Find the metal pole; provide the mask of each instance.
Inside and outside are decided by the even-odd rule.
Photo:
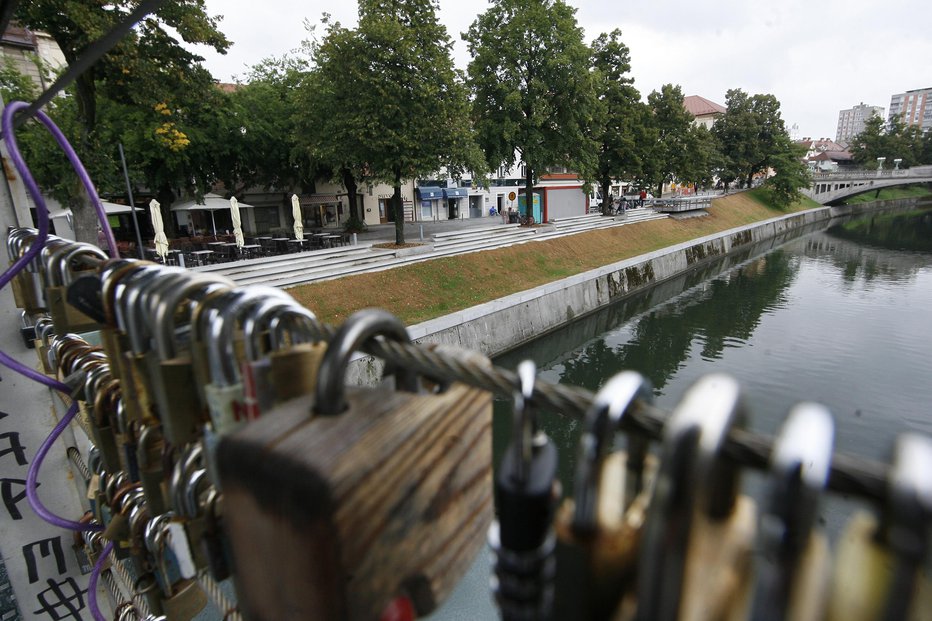
[[[137,250],[140,259],[144,259],[144,253],[140,230],[132,191],[123,149],[122,143],[118,143],[118,147],[120,155],[131,210],[131,214],[134,225],[137,242]]]

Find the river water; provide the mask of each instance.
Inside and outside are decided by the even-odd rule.
[[[888,461],[896,434],[909,430],[932,435],[932,205],[926,204],[908,212],[882,213],[832,223],[775,247],[770,242],[715,263],[631,297],[497,359],[495,364],[513,369],[522,359],[534,359],[544,379],[597,390],[609,377],[625,369],[637,370],[652,381],[658,406],[671,410],[687,388],[702,375],[720,371],[737,377],[746,393],[753,429],[773,434],[793,404],[806,399],[828,406],[836,421],[836,450]],[[439,619],[497,619],[487,593],[489,555],[485,552],[443,610],[435,616]],[[580,424],[549,412],[543,424],[559,447],[564,490],[569,490]],[[823,502],[822,521],[831,535],[837,535],[855,503],[834,497]],[[510,404],[495,403],[495,453],[498,460],[510,433]],[[745,476],[745,491],[759,498],[762,476]]]

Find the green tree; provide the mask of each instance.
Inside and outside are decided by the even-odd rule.
[[[885,157],[888,151],[887,143],[889,142],[885,134],[885,123],[881,117],[875,115],[867,120],[862,131],[852,139],[849,149],[855,162],[861,166],[866,167],[876,166],[876,158]]]
[[[774,152],[770,158],[771,166],[775,173],[766,180],[765,185],[770,195],[771,202],[779,207],[787,207],[801,198],[800,189],[809,185],[811,181],[809,170],[803,160],[805,156],[805,148],[793,142],[787,133],[776,136]]]
[[[780,102],[771,94],[758,94],[751,96],[739,89],[730,89],[726,95],[726,112],[714,125],[712,131],[718,141],[724,161],[721,177],[727,185],[737,179],[743,180],[747,187],[751,186],[754,175],[765,171],[773,165],[772,157],[782,152],[781,146],[783,138],[787,133],[780,112]]]
[[[455,178],[467,170],[480,170],[484,168],[469,125],[467,92],[451,58],[452,41],[436,16],[437,0],[363,0],[360,4],[358,30],[360,49],[351,75],[356,79],[354,96],[344,104],[354,109],[359,124],[346,130],[356,132],[363,149],[357,161],[363,162],[372,177],[390,182],[394,189],[392,200],[397,244],[405,244],[401,181],[433,174],[442,169]]]
[[[658,197],[662,194],[663,186],[666,182],[688,176],[694,164],[692,157],[696,151],[694,136],[691,132],[693,117],[684,107],[682,90],[678,85],[666,84],[659,91],[653,91],[648,97],[648,105],[652,112],[652,123],[657,133],[657,138],[654,144],[647,147],[650,154],[644,177],[657,187]]]
[[[575,17],[575,10],[560,0],[493,0],[491,7],[478,17],[463,36],[472,58],[467,70],[473,95],[472,117],[479,141],[490,167],[513,166],[517,157],[525,169],[525,193],[530,198],[535,180],[548,166],[568,166],[588,180],[594,175],[598,145],[590,134],[597,108],[590,68],[590,55]]]
[[[175,36],[190,44],[206,44],[223,54],[230,43],[218,29],[219,18],[206,15],[203,0],[166,0],[158,10],[144,19],[100,60],[77,79],[73,92],[76,127],[79,131],[76,149],[94,173],[112,164],[112,131],[99,127],[101,101],[124,105],[140,114],[145,110],[172,119],[164,119],[155,126],[164,130],[156,136],[165,148],[179,155],[186,147],[187,134],[177,127],[183,116],[175,100],[211,89],[210,75],[199,64],[203,59],[180,44]],[[72,65],[82,52],[124,18],[137,4],[131,0],[115,0],[111,2],[91,2],[87,0],[35,0],[19,3],[15,10],[14,18],[27,27],[47,32],[58,44],[67,62]],[[72,191],[68,202],[74,213],[75,234],[80,241],[96,241],[94,216],[82,192]],[[98,153],[105,154],[102,161],[94,162]],[[161,102],[165,108],[154,109]]]
[[[319,170],[322,175],[343,184],[348,196],[350,212],[349,228],[361,229],[363,220],[357,204],[357,187],[368,176],[369,170],[366,164],[367,146],[359,129],[369,123],[364,107],[356,105],[356,99],[360,94],[357,83],[364,78],[367,68],[364,61],[365,42],[357,31],[344,28],[338,23],[333,23],[325,16],[326,33],[322,41],[311,47],[314,69],[304,74],[294,93],[294,121],[302,142],[298,147]]]
[[[651,132],[648,108],[640,102],[640,94],[633,85],[633,79],[627,76],[630,70],[630,56],[628,47],[621,41],[621,31],[617,29],[607,34],[603,33],[593,42],[591,47],[594,87],[597,101],[593,132],[598,144],[595,177],[603,196],[602,211],[607,214],[611,209],[609,198],[609,188],[613,179],[632,179],[640,176],[643,168],[642,155],[644,145],[653,143],[656,138]]]

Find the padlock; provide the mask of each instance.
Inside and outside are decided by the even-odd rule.
[[[202,551],[207,560],[209,571],[214,580],[219,581],[225,580],[231,576],[231,555],[228,542],[223,530],[223,521],[222,496],[216,487],[211,487],[207,492],[204,503],[204,510],[206,517],[206,526],[202,542]]]
[[[40,273],[40,262],[37,258],[26,264],[25,268],[16,274],[11,281],[11,286],[16,306],[31,314],[46,312],[48,308],[45,299],[44,288]],[[11,265],[18,260],[27,252],[37,236],[37,231],[34,229],[20,228],[11,230],[8,234],[8,255]],[[59,238],[51,235],[46,240],[47,244],[54,244],[60,242]]]
[[[491,402],[488,393],[455,383],[442,395],[392,391],[389,387],[343,389],[344,377],[351,355],[371,337],[408,341],[404,324],[384,311],[367,310],[350,316],[332,339],[322,362],[314,395],[290,400],[251,424],[221,439],[218,456],[224,501],[224,521],[236,567],[250,569],[234,573],[240,607],[245,616],[281,619],[377,619],[389,603],[404,598],[418,616],[427,614],[449,593],[473,560],[491,520]],[[399,369],[394,383],[409,390],[417,388],[417,378],[408,369]]]
[[[36,353],[42,368],[42,372],[48,375],[53,375],[54,371],[49,365],[48,351],[49,345],[49,339],[54,333],[54,325],[49,317],[43,317],[38,320],[36,327],[37,338],[35,344]]]
[[[148,323],[151,327],[153,346],[145,355],[149,376],[165,438],[173,446],[181,446],[196,439],[201,426],[205,421],[204,415],[206,408],[199,398],[189,349],[186,343],[179,342],[177,336],[182,330],[176,322],[179,306],[184,302],[190,304],[217,290],[229,290],[233,285],[232,281],[218,276],[200,274],[192,276],[185,274],[179,284],[167,284],[164,293],[155,294],[150,300]]]
[[[117,326],[120,332],[125,335],[125,348],[119,353],[123,391],[129,419],[147,425],[156,425],[157,419],[153,413],[153,397],[145,367],[144,354],[135,352],[137,347],[143,352],[148,349],[148,327],[139,323],[145,320],[143,315],[136,310],[142,290],[147,284],[163,276],[165,267],[150,265],[128,274],[116,284],[114,298],[115,310],[114,314]]]
[[[292,300],[271,299],[256,306],[243,320],[244,348],[244,362],[242,366],[245,406],[250,417],[254,418],[278,404],[296,397],[312,393],[316,383],[317,370],[326,348],[325,342],[316,343],[322,331],[315,315]]]
[[[148,263],[128,260],[112,260],[102,264],[99,272],[101,283],[101,300],[104,316],[104,323],[100,330],[100,337],[101,343],[110,360],[114,377],[122,381],[127,374],[124,367],[124,358],[123,353],[129,349],[128,336],[120,330],[117,323],[115,294],[122,279],[143,269]],[[130,407],[130,415],[135,411]]]
[[[553,582],[556,570],[553,518],[561,493],[557,472],[558,458],[556,447],[539,427],[536,413],[530,404],[534,391],[536,368],[532,361],[524,361],[516,368],[520,385],[514,396],[514,426],[511,441],[507,447],[495,478],[495,502],[498,518],[492,522],[488,536],[489,544],[495,556],[492,592],[504,620],[531,619],[545,620],[551,618],[553,602]]]
[[[200,500],[201,493],[205,492],[209,486],[207,474],[202,457],[203,449],[198,443],[187,446],[175,464],[169,486],[174,521],[179,522],[184,529],[190,548],[190,553],[196,568],[203,569],[207,567],[207,560],[201,543],[207,527],[206,513],[202,510]]]
[[[27,349],[31,349],[35,348],[36,330],[36,324],[34,319],[24,309],[20,314],[21,319],[20,332],[24,345]]]
[[[163,593],[161,606],[167,618],[177,621],[189,621],[207,606],[207,597],[195,579],[196,574],[184,532],[177,523],[172,523],[173,513],[169,512],[150,520],[146,527],[144,538],[148,551],[156,558],[156,569],[155,574]]]
[[[848,523],[838,545],[828,617],[829,621],[858,621],[872,619],[919,621],[929,619],[932,614],[932,584],[929,567],[929,530],[932,514],[932,438],[909,433],[897,437],[892,468],[887,479],[887,501],[880,521],[866,511],[858,511]]]
[[[737,619],[746,617],[753,576],[751,558],[756,520],[756,509],[752,499],[739,494],[740,470],[725,458],[722,449],[729,431],[734,425],[742,423],[746,415],[738,383],[731,376],[712,374],[700,379],[689,389],[673,412],[664,429],[661,462],[645,525],[638,566],[637,617],[641,621]]]
[[[120,398],[120,382],[112,379],[107,372],[93,375],[89,375],[89,379],[99,377],[107,383],[94,384],[93,389],[88,396],[93,398],[90,425],[94,443],[101,450],[101,457],[104,469],[110,472],[117,472],[121,471],[120,451],[117,445],[117,435],[113,425],[118,402]]]
[[[216,311],[212,314],[206,337],[206,349],[210,380],[204,389],[214,433],[221,436],[236,430],[248,421],[245,405],[241,369],[241,358],[235,349],[236,330],[240,322],[251,309],[271,299],[290,301],[291,297],[279,289],[258,286],[239,290],[229,298],[222,312]]]
[[[771,490],[760,520],[761,553],[757,567],[757,588],[754,596],[751,619],[765,621],[821,621],[824,617],[828,601],[828,580],[830,575],[829,548],[826,536],[816,528],[818,501],[828,479],[833,449],[834,427],[831,415],[823,406],[803,402],[792,409],[775,443],[771,458]]]
[[[558,537],[558,593],[555,618],[604,619],[614,618],[626,600],[633,599],[634,577],[640,540],[654,467],[644,475],[645,448],[641,438],[629,437],[626,451],[614,451],[614,440],[626,414],[640,402],[653,403],[651,384],[637,372],[627,371],[613,377],[600,389],[587,413],[579,443],[572,497],[565,500],[557,515],[556,530]]]
[[[150,611],[154,614],[162,614],[162,593],[155,575],[155,557],[149,553],[145,540],[145,532],[150,519],[150,513],[146,502],[138,502],[130,509],[129,518],[130,542],[131,542],[130,557],[132,562],[133,572],[137,579],[133,589],[136,594],[144,597]]]
[[[168,507],[162,484],[165,478],[165,473],[162,456],[164,449],[164,444],[159,424],[141,426],[137,446],[137,452],[136,457],[139,470],[139,478],[145,492],[151,515],[158,515],[164,513]]]
[[[100,329],[100,324],[67,302],[67,288],[74,278],[75,271],[71,268],[73,263],[89,266],[85,269],[94,269],[98,262],[107,260],[107,254],[94,245],[77,243],[64,246],[50,253],[45,264],[46,287],[45,292],[49,313],[58,332],[86,332]]]

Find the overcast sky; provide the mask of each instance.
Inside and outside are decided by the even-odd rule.
[[[632,74],[643,97],[667,83],[680,84],[685,95],[701,95],[724,106],[726,90],[739,87],[749,93],[772,93],[779,99],[787,128],[798,137],[835,137],[838,111],[862,103],[881,106],[887,111],[892,94],[932,86],[932,4],[927,0],[780,0],[776,2],[725,0],[704,3],[679,0],[571,0],[588,43],[600,33],[620,28],[631,51]],[[347,26],[356,24],[356,3],[313,0],[205,0],[210,15],[224,15],[220,26],[234,44],[225,56],[200,51],[215,78],[227,81],[264,57],[280,55],[298,47],[308,35],[302,22],[318,24],[324,11]],[[454,61],[463,70],[470,60],[460,35],[488,5],[487,0],[440,0],[439,16],[456,42]]]

